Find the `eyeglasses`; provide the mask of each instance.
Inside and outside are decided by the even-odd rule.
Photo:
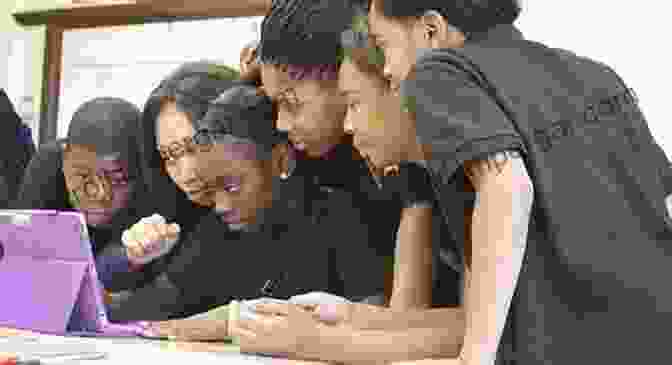
[[[201,152],[206,152],[210,150],[213,144],[207,140],[206,141],[207,136],[197,134],[190,137],[185,137],[177,141],[171,143],[167,146],[159,146],[158,150],[161,157],[164,161],[171,162],[178,160],[188,153]]]

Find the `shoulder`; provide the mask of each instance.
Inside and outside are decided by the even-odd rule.
[[[443,90],[450,88],[476,86],[472,79],[474,74],[465,58],[458,50],[444,49],[427,51],[421,55],[412,69],[409,75],[403,82],[400,90],[403,97],[417,97],[426,96],[439,93]]]
[[[54,141],[41,145],[34,155],[34,159],[40,161],[58,161],[59,167],[62,163],[63,153],[63,149],[61,145],[58,141]]]
[[[57,142],[51,142],[41,146],[32,157],[26,168],[27,170],[27,174],[31,174],[31,180],[37,174],[41,176],[62,176],[61,170],[63,163],[63,151],[61,145]]]
[[[579,55],[571,51],[558,48],[550,48],[551,53],[552,52],[570,68],[577,73],[579,77],[596,82],[604,81],[605,82],[612,81],[620,78],[613,68],[606,64],[600,61]]]

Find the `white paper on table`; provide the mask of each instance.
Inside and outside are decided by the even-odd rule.
[[[220,365],[225,362],[228,365],[268,365],[277,364],[277,359],[265,357],[241,354],[237,352],[221,352],[215,353],[172,350],[168,347],[172,345],[164,342],[159,345],[156,343],[114,343],[114,341],[108,341],[99,347],[109,354],[108,359],[92,362],[91,365],[109,365],[166,363],[170,364],[179,363],[197,363],[201,365],[215,364]]]

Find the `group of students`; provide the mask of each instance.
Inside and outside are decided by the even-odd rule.
[[[152,321],[151,332],[183,340],[214,340],[237,337],[242,351],[342,363],[416,361],[469,365],[494,364],[638,363],[666,356],[665,332],[672,319],[672,292],[661,279],[671,272],[672,222],[664,201],[672,194],[672,171],[669,161],[651,135],[633,92],[608,66],[525,39],[513,24],[521,10],[517,1],[377,0],[273,0],[262,25],[260,42],[242,51],[240,73],[226,66],[207,62],[186,63],[159,83],[141,110],[119,98],[98,98],[83,104],[74,114],[66,138],[42,146],[28,164],[14,209],[70,209],[82,211],[89,227],[100,278],[108,294],[107,310],[112,321]],[[226,305],[232,300],[245,300],[247,311],[235,325],[229,324]]]

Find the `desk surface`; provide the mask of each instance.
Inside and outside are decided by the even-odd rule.
[[[181,363],[199,365],[222,364],[222,360],[226,357],[226,364],[237,365],[322,365],[318,362],[309,362],[240,354],[237,346],[223,343],[176,342],[152,340],[137,338],[82,338],[38,335],[20,331],[0,329],[0,337],[17,336],[38,337],[39,342],[52,343],[74,342],[92,344],[100,351],[109,354],[105,359],[82,361],[77,364],[106,365],[166,363],[174,364]]]

